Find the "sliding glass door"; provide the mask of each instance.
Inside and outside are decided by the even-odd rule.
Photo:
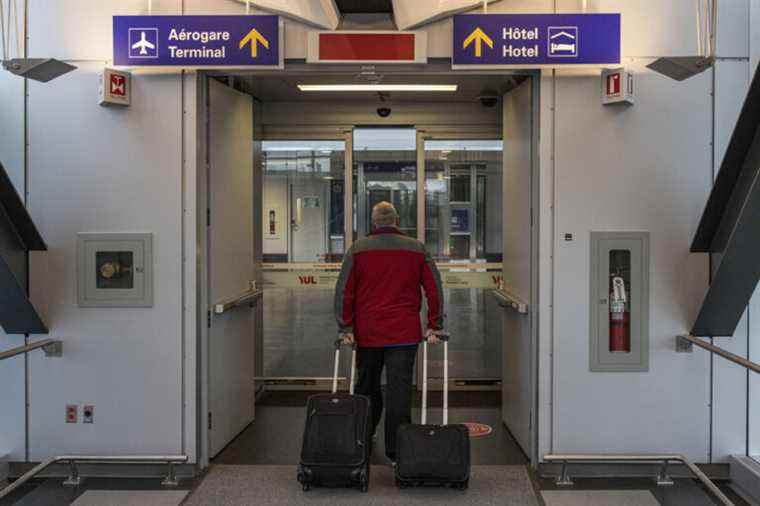
[[[502,140],[442,139],[432,138],[424,140],[425,182],[425,239],[426,247],[438,264],[444,278],[446,325],[452,336],[450,347],[450,376],[462,386],[495,386],[501,378],[502,311],[489,291],[498,286],[502,257]]]
[[[354,217],[354,233],[356,238],[364,237],[371,232],[371,209],[378,203],[384,201],[392,203],[400,214],[400,229],[411,237],[417,237],[417,194],[416,131],[412,128],[355,128],[353,137]]]

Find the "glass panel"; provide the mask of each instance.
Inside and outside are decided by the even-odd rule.
[[[335,334],[336,330],[332,309],[332,285],[323,282],[325,266],[292,266],[293,263],[322,264],[342,261],[344,249],[344,187],[345,143],[341,141],[264,141],[262,145],[264,165],[263,200],[263,250],[265,263],[281,263],[275,268],[265,268],[263,363],[262,377],[324,377],[330,375],[334,350],[325,344],[326,338]]]
[[[425,145],[425,189],[426,223],[425,238],[426,246],[442,269],[462,270],[446,263],[472,262],[501,264],[502,256],[502,140],[426,140]],[[490,289],[476,288],[446,288],[445,292],[447,328],[453,336],[450,347],[451,378],[492,380],[501,378],[502,340],[502,310],[489,293]],[[440,350],[434,348],[431,360],[440,360]],[[493,273],[494,279],[501,276],[500,264]],[[434,375],[439,375],[441,371],[430,371]],[[472,272],[484,269],[468,269]]]
[[[344,248],[344,189],[345,145],[343,141],[263,141],[264,165],[264,203],[263,250],[265,262],[329,262],[341,260]]]
[[[756,461],[760,464],[760,374],[749,371],[748,374],[748,454]],[[756,288],[749,306],[749,328],[748,359],[756,363],[760,363],[760,288]]]
[[[417,237],[416,218],[417,197],[416,192],[416,130],[408,128],[356,128],[354,132],[354,154],[353,158],[355,215],[354,224],[355,237],[364,237],[372,231],[371,222],[371,211],[373,206],[382,201],[392,202],[400,215],[400,229],[409,236]]]
[[[631,252],[627,250],[610,250],[609,257],[609,351],[615,353],[631,353],[631,346],[630,291],[631,285]]]
[[[501,262],[502,248],[501,216],[502,172],[502,140],[465,140],[455,141],[427,140],[425,144],[425,172],[426,222],[425,241],[428,249],[439,262],[458,260]]]

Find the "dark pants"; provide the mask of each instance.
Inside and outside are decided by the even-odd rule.
[[[400,424],[411,423],[411,409],[413,372],[417,348],[417,345],[406,347],[382,348],[358,348],[357,355],[358,381],[355,389],[356,393],[369,396],[371,404],[371,430],[370,435],[374,433],[382,415],[384,403],[381,387],[381,376],[384,365],[387,379],[385,405],[386,409],[385,428],[385,440],[386,454],[391,460],[395,460],[396,446],[396,433]]]

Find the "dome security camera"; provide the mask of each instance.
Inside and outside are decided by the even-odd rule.
[[[482,106],[488,108],[494,107],[498,103],[499,97],[495,95],[482,95],[478,97],[478,98]]]
[[[391,109],[387,107],[379,107],[376,112],[381,118],[387,118],[391,113]]]

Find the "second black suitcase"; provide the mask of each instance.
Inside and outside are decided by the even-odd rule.
[[[370,406],[368,397],[353,394],[355,373],[356,352],[355,345],[352,351],[351,369],[349,393],[337,393],[337,380],[341,341],[336,342],[334,374],[332,393],[311,395],[308,400],[306,422],[303,438],[302,452],[297,477],[304,490],[308,491],[311,486],[355,487],[366,493],[369,483],[369,464],[370,442],[368,432]]]
[[[399,427],[397,435],[397,462],[395,472],[396,484],[400,487],[432,485],[453,487],[463,489],[468,487],[470,475],[470,447],[469,432],[466,426],[459,424],[448,425],[448,337],[443,337],[444,354],[443,411],[443,425],[426,424],[427,410],[427,352],[428,344],[426,340],[423,346],[423,362],[422,423],[403,425]]]

